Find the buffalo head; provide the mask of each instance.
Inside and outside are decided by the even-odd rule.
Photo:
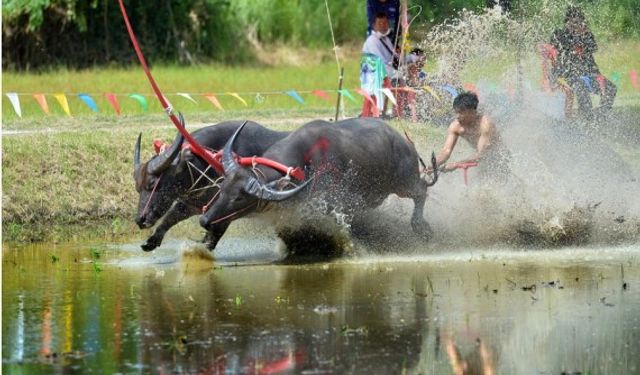
[[[255,210],[261,201],[282,201],[292,197],[306,187],[310,179],[296,187],[285,191],[277,190],[278,179],[264,183],[252,168],[246,168],[240,165],[233,153],[233,146],[244,125],[237,129],[233,135],[227,142],[223,150],[222,163],[224,170],[225,178],[221,185],[214,202],[200,218],[200,224],[207,229],[214,224],[237,219]]]
[[[140,151],[141,133],[139,136],[136,143],[134,151],[134,170],[133,175],[135,182],[136,189],[139,194],[139,201],[136,222],[140,228],[148,228],[154,225],[157,220],[163,216],[183,189],[181,180],[176,178],[177,170],[174,163],[178,160],[184,138],[179,132],[172,144],[164,151],[154,156],[145,163],[141,163],[140,158]]]

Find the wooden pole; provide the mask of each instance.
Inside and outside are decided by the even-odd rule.
[[[338,121],[338,117],[339,113],[341,98],[341,92],[343,83],[344,69],[345,68],[341,67],[340,72],[339,80],[339,84],[337,98],[336,108],[335,117],[335,121]]]

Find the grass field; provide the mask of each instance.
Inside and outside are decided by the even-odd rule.
[[[99,69],[78,72],[61,70],[43,74],[29,74],[3,73],[3,93],[12,92],[22,93],[23,119],[17,118],[7,98],[3,94],[2,121],[2,173],[3,177],[2,224],[4,239],[8,241],[32,241],[69,237],[79,229],[96,228],[105,235],[120,235],[134,230],[133,221],[137,197],[131,178],[133,145],[138,132],[143,132],[144,159],[151,155],[152,138],[174,139],[175,130],[153,97],[143,72],[137,66],[126,69]],[[335,105],[304,92],[317,89],[336,90],[338,73],[335,61],[325,59],[318,63],[307,63],[295,66],[255,67],[204,66],[191,68],[157,67],[152,70],[156,79],[176,108],[184,113],[190,130],[226,119],[248,118],[278,129],[293,129],[308,120],[318,118],[328,119],[334,117]],[[640,70],[640,41],[626,41],[602,47],[597,58],[604,73]],[[408,131],[424,149],[439,148],[445,130],[424,124],[393,122],[399,131]],[[499,66],[509,66],[507,58],[503,64],[471,64],[463,79],[472,82],[482,79],[498,81],[503,73]],[[637,113],[640,103],[640,92],[633,88],[629,77],[624,75],[620,84],[615,106],[628,108]],[[346,73],[344,87],[353,91],[358,85],[358,55],[343,59]],[[532,55],[525,58],[525,79],[535,84],[540,76],[539,61]],[[121,94],[122,115],[116,117],[104,97],[105,91]],[[101,113],[94,114],[76,97],[70,94],[81,92],[93,94]],[[67,92],[72,116],[65,115],[50,93]],[[44,115],[32,96],[33,92],[47,94],[51,115]],[[356,116],[360,109],[361,99],[355,93],[357,104],[345,99],[344,116]],[[218,110],[197,93],[216,92],[225,111]],[[136,101],[127,97],[126,93],[141,93],[147,96],[149,108],[145,114]],[[627,160],[633,161],[640,154],[633,144],[620,150]],[[299,91],[306,102],[304,106],[282,93],[292,89]],[[191,92],[197,104],[170,93]],[[640,130],[638,116],[632,115],[628,128]],[[237,92],[247,101],[247,107],[231,96],[222,93]],[[258,92],[265,100],[255,100]]]

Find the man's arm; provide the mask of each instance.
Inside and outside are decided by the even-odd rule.
[[[445,163],[449,159],[456,144],[459,136],[457,130],[456,131],[457,125],[457,121],[455,121],[449,126],[446,139],[444,145],[442,149],[437,156],[436,161],[436,166],[438,167]]]

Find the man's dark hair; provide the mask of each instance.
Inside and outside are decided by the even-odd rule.
[[[478,106],[479,101],[477,95],[471,92],[463,92],[456,97],[453,102],[453,108],[455,111],[464,110],[476,110]]]
[[[384,12],[379,12],[375,14],[375,18],[373,19],[386,18],[384,19],[388,18],[386,13]]]

